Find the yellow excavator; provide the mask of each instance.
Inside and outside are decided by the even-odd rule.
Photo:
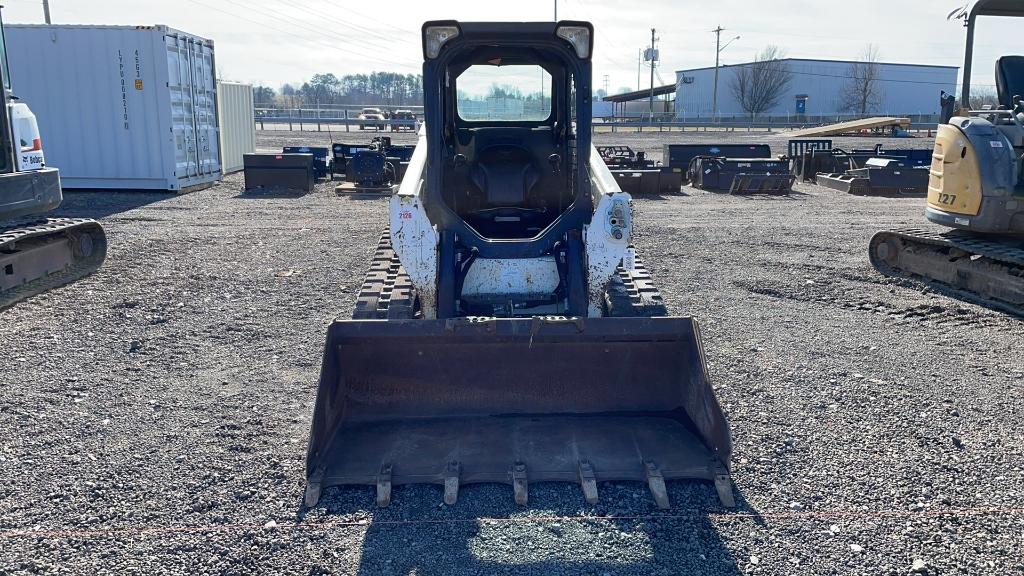
[[[977,0],[949,15],[951,19],[963,19],[967,30],[963,85],[959,112],[945,124],[939,126],[934,147],[928,189],[926,216],[929,221],[954,229],[943,233],[919,229],[907,229],[879,232],[870,240],[869,255],[872,264],[883,274],[917,279],[966,299],[1024,317],[1024,104],[1020,98],[1024,93],[1024,55],[1006,55],[997,60],[995,73],[999,104],[996,109],[970,110],[970,89],[976,22],[979,16],[1024,17],[1024,0]]]

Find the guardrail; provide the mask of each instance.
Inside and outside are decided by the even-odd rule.
[[[595,118],[591,128],[595,132],[689,131],[766,131],[803,129],[827,125],[835,122],[812,123],[802,122],[748,122],[714,122],[709,120],[699,121],[662,121],[630,120],[617,119],[613,121],[599,121]],[[935,130],[939,124],[938,119],[930,121],[926,119],[922,121],[912,121],[908,130],[917,131]]]

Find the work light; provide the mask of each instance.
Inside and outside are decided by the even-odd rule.
[[[426,58],[433,59],[437,57],[442,47],[446,42],[459,35],[460,32],[458,27],[453,25],[445,25],[441,26],[433,26],[427,27],[424,31],[424,50]]]
[[[579,58],[584,59],[589,59],[591,52],[591,30],[588,26],[562,25],[556,29],[556,35],[561,38],[567,40],[574,48]]]

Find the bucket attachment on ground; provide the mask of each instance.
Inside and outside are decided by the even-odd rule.
[[[529,483],[549,481],[579,482],[588,503],[597,501],[600,481],[646,481],[660,507],[669,507],[665,480],[695,479],[713,482],[724,505],[734,505],[728,466],[731,444],[727,422],[708,381],[698,327],[691,318],[534,318],[518,319],[466,318],[443,320],[338,320],[329,329],[308,449],[306,505],[315,506],[324,487],[352,484],[377,486],[378,505],[388,505],[392,486],[426,482],[443,486],[445,503],[455,503],[460,485],[497,482],[512,485],[516,503],[527,504]]]
[[[748,194],[761,193],[784,194],[791,192],[796,177],[790,173],[788,162],[776,159],[744,159],[698,156],[692,160],[688,171],[689,179],[693,186],[704,190],[717,191],[724,191],[734,194]]]
[[[751,159],[766,159],[772,157],[771,147],[767,144],[664,144],[663,149],[663,163],[666,167],[682,173],[684,178],[688,177],[688,171],[694,158],[701,156],[724,158]]]
[[[791,192],[796,179],[796,175],[788,174],[737,174],[734,178],[729,191],[733,194],[787,194]]]
[[[900,161],[892,159],[872,158],[865,163],[865,167],[849,170],[844,173],[824,174],[817,175],[816,181],[819,185],[856,195],[897,196],[921,196],[927,194],[928,183],[930,174],[928,167],[918,167],[906,166]]]
[[[643,170],[611,170],[612,175],[623,191],[635,196],[678,194],[682,186],[682,174],[667,168],[655,168]]]

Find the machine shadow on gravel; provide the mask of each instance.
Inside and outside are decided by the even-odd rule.
[[[784,194],[748,194],[740,195],[738,196],[744,200],[751,201],[769,201],[773,200],[794,201],[812,196],[810,194],[798,191],[794,189]]]
[[[260,188],[258,189],[241,189],[238,194],[232,196],[232,199],[253,200],[283,198],[298,199],[316,192],[308,192],[301,190],[281,188]]]
[[[642,482],[609,482],[599,484],[601,499],[595,506],[586,505],[577,487],[568,483],[532,483],[530,508],[514,505],[511,487],[497,484],[481,484],[464,487],[455,506],[443,506],[440,486],[418,485],[396,487],[392,504],[386,508],[368,508],[373,501],[373,489],[364,486],[326,489],[318,508],[311,510],[300,504],[296,520],[303,523],[308,515],[328,513],[318,521],[329,522],[336,515],[366,510],[369,524],[363,539],[358,574],[362,576],[385,574],[405,575],[462,574],[604,574],[615,575],[696,574],[723,576],[741,575],[735,556],[722,541],[712,515],[754,515],[752,522],[761,522],[739,488],[735,489],[736,508],[722,509],[711,484],[671,481],[668,486],[674,508],[659,512]],[[583,516],[606,517],[585,520]]]
[[[138,191],[102,191],[82,189],[75,190],[64,189],[64,198],[60,206],[49,215],[53,217],[88,218],[99,219],[164,201],[176,198],[177,194],[166,192]]]

